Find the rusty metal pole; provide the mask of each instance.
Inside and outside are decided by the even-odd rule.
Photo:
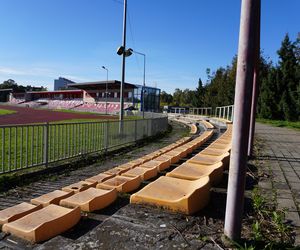
[[[261,0],[242,0],[240,27],[236,83],[235,90],[234,115],[232,145],[229,173],[227,198],[225,219],[224,234],[231,239],[235,240],[240,238],[244,203],[244,199],[245,179],[247,163],[247,154],[249,133],[251,105],[253,77],[254,59],[253,54],[255,46],[255,41],[254,37],[255,31],[255,19],[257,8],[257,3]]]
[[[258,82],[259,80],[259,76],[260,56],[260,29],[261,9],[261,2],[259,1],[258,3],[256,17],[257,22],[256,23],[255,45],[255,50],[254,59],[255,63],[254,67],[253,86],[252,100],[251,109],[250,125],[249,138],[248,153],[248,157],[251,157],[253,152],[253,146],[255,130],[255,121],[257,104],[259,88]]]

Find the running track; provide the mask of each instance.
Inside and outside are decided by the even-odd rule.
[[[47,110],[34,109],[25,107],[20,107],[12,106],[0,105],[0,109],[4,109],[18,111],[14,114],[4,115],[0,115],[0,125],[17,124],[22,124],[39,123],[59,121],[73,119],[97,119],[101,120],[106,119],[115,119],[115,117],[95,114],[81,114],[62,112]]]

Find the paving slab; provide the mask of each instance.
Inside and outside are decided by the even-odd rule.
[[[300,244],[300,209],[299,203],[300,201],[300,160],[299,156],[300,142],[300,133],[299,131],[286,128],[273,127],[268,125],[257,123],[256,126],[256,137],[261,138],[264,144],[261,154],[264,156],[258,159],[263,161],[263,165],[270,168],[271,179],[272,185],[276,192],[278,208],[283,209],[287,209],[286,215],[286,219],[291,225],[295,226],[295,245]],[[266,190],[271,186],[264,180],[257,185]],[[262,160],[267,159],[267,162]]]

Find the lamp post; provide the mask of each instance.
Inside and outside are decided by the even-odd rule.
[[[107,75],[106,80],[106,87],[105,96],[105,100],[106,114],[107,116],[107,104],[108,90],[108,69],[104,66],[102,66],[102,69],[106,70],[106,77]]]
[[[143,79],[143,92],[142,90],[143,94],[142,96],[143,98],[142,102],[143,110],[143,119],[144,119],[145,101],[144,102],[145,98],[144,99],[145,95],[144,97],[145,93],[145,75],[146,59],[146,55],[143,53],[130,49],[128,49],[132,52],[143,56],[144,58],[144,64]]]

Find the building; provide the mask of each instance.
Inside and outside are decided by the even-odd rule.
[[[66,86],[68,90],[44,91],[29,91],[25,93],[10,93],[10,102],[34,107],[42,106],[41,107],[57,109],[70,109],[82,111],[92,111],[102,113],[118,113],[120,109],[120,88],[121,82],[116,80],[112,80],[108,81],[87,82],[81,83],[71,83]],[[160,104],[160,89],[128,83],[125,83],[123,92],[124,102],[124,109],[130,109],[158,112]]]
[[[146,111],[157,112],[159,111],[160,101],[160,94],[161,90],[157,88],[151,87],[128,83],[124,83],[124,91],[123,95],[124,99],[124,103],[134,107],[136,109],[142,111],[142,110]],[[121,82],[117,80],[110,80],[108,81],[101,81],[69,84],[68,87],[84,90],[85,92],[85,102],[93,103],[109,101],[108,102],[120,102],[120,86]],[[107,90],[107,99],[106,96],[106,88]],[[144,107],[142,106],[144,102]]]
[[[67,88],[67,85],[70,84],[76,83],[68,79],[62,77],[58,77],[60,78],[54,80],[54,90],[59,90]]]

